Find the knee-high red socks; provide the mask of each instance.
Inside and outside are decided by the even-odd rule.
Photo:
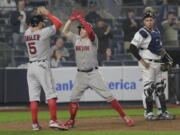
[[[54,98],[55,99],[50,99],[49,98],[48,103],[50,114],[50,119],[53,120],[57,120],[56,114],[57,110],[56,99]],[[34,123],[38,123],[38,103],[39,105],[38,101],[34,101],[30,102],[30,109],[32,116],[32,122]]]
[[[49,109],[50,113],[50,119],[53,120],[57,120],[57,115],[56,114],[57,110],[57,106],[56,101],[58,99],[54,98],[53,99],[49,99],[48,102]]]
[[[72,120],[74,120],[76,116],[79,106],[79,104],[75,102],[70,102],[69,105],[69,109],[71,117],[69,118]]]
[[[119,113],[122,118],[124,118],[125,115],[126,117],[126,115],[123,109],[119,103],[115,98],[114,100],[113,100],[110,102],[113,108]]]
[[[34,123],[38,123],[38,103],[39,105],[38,101],[32,101],[34,102],[30,102],[30,109],[32,117],[32,122]]]

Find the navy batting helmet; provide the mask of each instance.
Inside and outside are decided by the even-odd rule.
[[[36,27],[40,22],[44,22],[44,17],[41,15],[34,15],[36,16],[32,16],[30,22],[30,23],[32,27]]]
[[[83,28],[85,27],[81,24],[80,24],[76,27],[79,29]],[[88,22],[87,23],[93,28],[94,28],[92,24]]]
[[[150,18],[155,18],[154,12],[153,14],[151,11],[147,11],[144,15],[143,18],[143,20],[146,18],[152,17]]]

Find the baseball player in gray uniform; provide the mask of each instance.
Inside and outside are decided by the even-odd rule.
[[[57,95],[53,87],[52,78],[51,72],[49,66],[49,62],[50,42],[49,44],[50,37],[56,33],[56,29],[58,31],[62,24],[61,21],[52,15],[51,15],[47,9],[43,7],[38,7],[37,12],[41,15],[36,15],[31,18],[31,25],[26,31],[24,35],[24,37],[28,51],[29,57],[29,61],[27,75],[28,86],[30,103],[30,110],[32,114],[32,129],[36,131],[41,129],[41,127],[38,122],[38,105],[40,100],[40,96],[41,88],[42,87],[45,93],[49,108],[51,117],[49,123],[49,127],[54,128],[63,129],[63,130],[68,128],[61,124],[57,121],[56,112],[57,109],[56,104]],[[44,17],[46,17],[51,20],[53,24],[52,26],[46,27],[45,28]]]
[[[143,97],[143,104],[145,111],[144,116],[146,120],[154,120],[161,119],[170,120],[175,119],[175,116],[170,114],[167,112],[166,101],[164,92],[166,85],[162,77],[162,72],[164,71],[162,68],[164,64],[161,63],[164,63],[169,66],[171,66],[173,62],[172,58],[171,58],[162,46],[160,35],[160,33],[157,28],[154,27],[155,23],[155,15],[151,12],[149,11],[145,13],[143,18],[144,26],[135,34],[133,40],[132,38],[130,49],[133,54],[138,60],[140,69],[141,69],[144,86]],[[153,110],[153,97],[154,95],[155,99],[158,108],[158,112],[157,115],[154,115]]]
[[[128,126],[132,126],[133,125],[133,121],[124,113],[123,109],[120,105],[119,103],[110,92],[107,87],[98,70],[97,52],[98,46],[98,40],[90,24],[85,21],[83,17],[83,13],[80,11],[74,11],[65,25],[63,32],[67,38],[73,42],[75,51],[76,63],[78,68],[77,71],[78,71],[75,80],[73,91],[72,91],[69,105],[70,109],[70,115],[71,115],[70,119],[64,124],[69,127],[73,127],[75,123],[75,118],[79,107],[78,103],[82,95],[85,91],[86,89],[91,88],[94,90],[102,97],[108,102],[111,103],[112,107],[117,111]],[[78,26],[79,31],[79,35],[73,33],[69,30],[71,25],[74,20],[79,20],[82,26]]]

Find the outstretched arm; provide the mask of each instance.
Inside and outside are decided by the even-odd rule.
[[[63,33],[68,39],[69,40],[73,41],[72,40],[72,32],[70,30],[70,26],[71,28],[72,21],[69,19],[66,23],[64,27],[62,33],[63,31]]]
[[[57,30],[60,29],[60,28],[62,24],[62,23],[59,19],[54,16],[50,14],[47,15],[47,16],[55,26]]]
[[[57,30],[60,29],[60,28],[62,24],[62,22],[56,17],[49,13],[49,11],[44,7],[39,7],[37,10],[37,12],[45,16],[49,19],[51,20],[51,21],[55,26]]]
[[[89,39],[92,41],[96,40],[95,39],[95,34],[90,24],[86,22],[82,16],[79,16],[78,18],[81,23],[86,31],[87,31]]]

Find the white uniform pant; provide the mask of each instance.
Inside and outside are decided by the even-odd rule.
[[[57,95],[55,90],[53,86],[53,80],[51,70],[47,61],[43,62],[43,61],[39,62],[35,62],[29,63],[28,67],[27,76],[28,85],[29,95],[29,100],[32,101],[40,101],[40,97],[41,89],[43,89],[45,93],[46,99],[47,100],[53,98],[57,98]]]
[[[161,63],[151,61],[145,60],[146,62],[150,63],[150,66],[147,70],[139,61],[139,66],[141,70],[143,80],[144,91],[147,88],[147,86],[145,87],[144,85],[151,82],[155,82],[155,84],[161,82],[162,78],[163,80],[162,75],[162,71],[160,69]],[[161,108],[161,105],[158,97],[155,93],[155,92],[154,90],[153,96],[155,100],[157,108]],[[147,109],[147,106],[145,101],[146,97],[145,93],[143,90],[142,98],[143,96],[143,103],[144,109]]]
[[[91,72],[87,72],[89,73],[83,72],[79,72],[76,74],[74,87],[72,92],[71,95],[71,102],[78,102],[85,91],[86,90],[89,88],[90,88],[96,91],[96,93],[100,95],[102,97],[108,102],[112,101],[114,98],[111,92],[110,91],[109,89],[108,91],[107,85],[104,81],[101,75],[98,71],[98,70],[95,69]]]

